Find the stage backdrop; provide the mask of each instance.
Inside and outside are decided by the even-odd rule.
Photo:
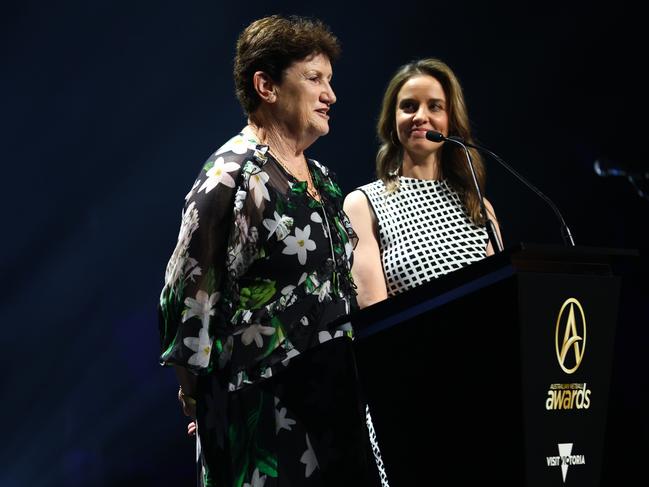
[[[262,2],[79,1],[51,2],[22,0],[3,4],[1,55],[2,237],[0,241],[0,339],[2,435],[0,446],[0,484],[4,486],[176,486],[193,484],[194,442],[185,436],[186,423],[175,400],[176,386],[172,371],[159,368],[156,305],[167,260],[175,245],[183,199],[207,156],[246,123],[234,95],[231,66],[237,34],[252,20],[271,13],[314,15],[326,21],[342,42],[343,56],[334,67],[333,86],[339,99],[331,113],[331,132],[310,149],[308,154],[334,169],[345,192],[371,180],[377,143],[374,129],[384,87],[397,66],[419,57],[436,56],[451,64],[463,83],[476,136],[550,196],[562,210],[579,244],[647,249],[648,202],[639,198],[625,178],[600,178],[593,171],[594,160],[606,158],[612,164],[646,169],[647,58],[645,18],[625,2],[536,2],[507,6],[494,2],[417,2],[388,4],[334,1],[307,4],[296,1]],[[646,458],[647,418],[647,313],[644,269],[639,270],[623,302],[623,320],[618,331],[610,419],[611,456],[607,479],[636,475]],[[489,160],[487,196],[497,211],[506,244],[517,242],[560,243],[559,225],[549,207]]]

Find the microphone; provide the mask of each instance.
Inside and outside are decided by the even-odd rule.
[[[612,163],[611,161],[605,158],[596,159],[593,165],[593,168],[596,174],[601,177],[618,176],[636,179],[636,178],[649,179],[649,171],[643,172],[634,172],[627,168],[621,165]]]
[[[639,197],[649,200],[649,193],[644,187],[649,179],[649,171],[641,172],[634,172],[623,166],[614,164],[609,160],[605,158],[595,160],[593,167],[596,174],[601,177],[624,177],[629,181]]]
[[[447,139],[446,138],[443,134],[439,132],[430,130],[432,131],[426,131],[426,138],[431,141],[436,142],[441,142]]]
[[[488,216],[484,202],[484,199],[476,175],[471,157],[466,144],[458,138],[447,138],[441,133],[434,131],[426,131],[426,138],[434,142],[441,142],[447,140],[461,146],[464,149],[468,165],[471,173],[480,204],[480,209],[485,222],[486,229],[489,239],[492,243],[495,252],[499,253],[503,251],[503,247],[502,243],[499,239],[493,222]]]
[[[429,131],[425,134],[427,139],[435,142],[448,141],[462,145],[468,154],[466,147],[471,147],[490,156],[500,164],[548,204],[554,212],[561,224],[561,232],[562,238],[565,244],[571,246],[576,246],[570,230],[559,210],[552,200],[545,195],[529,181],[521,175],[496,154],[487,148],[474,144],[462,141],[460,137],[455,136],[447,137],[440,133],[435,131]]]

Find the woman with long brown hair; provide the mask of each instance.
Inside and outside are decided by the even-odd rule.
[[[427,58],[404,65],[393,76],[385,92],[377,128],[381,143],[376,160],[377,181],[358,188],[346,197],[344,207],[358,236],[352,272],[358,291],[359,307],[365,307],[492,254],[493,250],[488,238],[478,196],[464,152],[455,145],[427,140],[426,133],[432,130],[446,136],[457,136],[468,142],[472,142],[469,118],[460,83],[450,67],[438,59]],[[485,183],[485,169],[479,154],[470,149],[481,193]],[[494,211],[490,203],[485,199],[488,218],[495,222],[496,232],[500,235]]]

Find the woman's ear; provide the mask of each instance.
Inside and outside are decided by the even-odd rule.
[[[253,76],[253,85],[255,89],[262,101],[269,103],[274,103],[276,100],[276,84],[268,74],[262,71],[256,71]]]

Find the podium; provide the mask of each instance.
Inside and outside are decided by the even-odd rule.
[[[391,487],[422,485],[473,485],[477,482],[534,487],[600,485],[621,275],[638,253],[630,250],[520,244],[421,286],[355,313],[351,320],[356,332],[354,346],[359,379],[368,404]]]

